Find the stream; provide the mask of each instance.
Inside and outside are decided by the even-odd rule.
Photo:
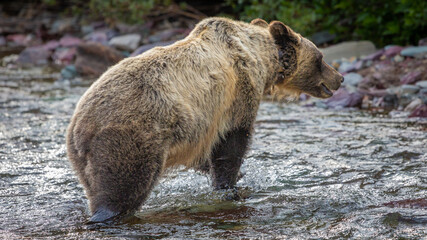
[[[121,224],[110,226],[90,226],[83,224],[89,218],[88,205],[83,190],[71,168],[66,156],[65,131],[76,104],[91,82],[87,80],[77,79],[60,81],[57,71],[44,69],[10,70],[0,67],[0,239],[144,239],[167,238],[192,239],[425,239],[427,235],[427,119],[411,119],[397,112],[390,114],[376,114],[355,109],[326,109],[266,101],[261,103],[257,119],[254,137],[242,167],[243,177],[238,183],[239,191],[244,197],[241,201],[225,201],[220,193],[213,191],[208,177],[200,173],[182,168],[171,171],[162,178],[136,216]]]

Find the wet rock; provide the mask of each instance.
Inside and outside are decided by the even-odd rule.
[[[97,43],[86,43],[80,44],[77,48],[75,65],[77,72],[83,75],[89,75],[98,76],[102,74],[108,67],[113,65],[122,59],[123,59],[123,55],[118,51],[110,47]]]
[[[362,101],[363,97],[363,95],[358,92],[351,93],[344,88],[341,88],[336,91],[332,97],[326,100],[325,104],[329,107],[335,108],[344,107],[354,107],[360,105]]]
[[[411,85],[405,84],[401,86],[401,94],[414,94],[418,92],[419,90],[421,88],[415,85]]]
[[[336,38],[336,35],[334,34],[332,34],[327,31],[323,31],[315,33],[314,33],[311,38],[313,42],[315,45],[319,46],[323,44],[328,43],[332,41]]]
[[[129,35],[118,36],[113,38],[109,41],[109,45],[122,50],[133,51],[138,48],[141,38],[142,37],[138,34],[127,34]]]
[[[413,118],[411,117],[416,117],[427,118],[427,105],[425,104],[422,105],[417,107],[408,117]]]
[[[76,54],[76,48],[74,47],[72,48],[57,48],[54,53],[52,57],[56,64],[62,64],[66,65],[69,64],[73,61]]]
[[[392,46],[388,48],[387,48],[384,53],[385,56],[389,58],[391,58],[395,56],[401,52],[403,48],[404,47],[396,46]]]
[[[416,86],[420,87],[421,88],[427,88],[427,80],[422,80],[424,81],[420,81],[416,82]]]
[[[65,36],[61,38],[59,42],[62,47],[73,47],[78,45],[83,42],[82,41],[82,40],[76,37],[70,36]]]
[[[52,41],[49,41],[42,46],[47,50],[51,50],[52,51],[59,47],[60,46],[59,42],[55,40],[50,40]]]
[[[29,47],[23,50],[19,55],[17,62],[20,64],[25,64],[23,65],[30,64],[40,65],[43,64],[47,64],[49,59],[51,55],[51,51],[50,51],[46,49],[42,46],[37,46],[39,47]]]
[[[380,106],[386,109],[392,109],[398,106],[399,99],[396,94],[386,94],[382,99]]]
[[[61,78],[64,79],[69,79],[67,80],[75,78],[78,74],[77,73],[76,67],[73,65],[69,65],[65,67],[61,70]]]
[[[338,44],[325,48],[321,48],[320,50],[324,55],[324,60],[327,62],[331,62],[332,60],[344,58],[356,57],[360,57],[362,56],[371,54],[375,52],[376,50],[375,46],[372,42],[368,41],[352,41],[350,42],[345,42]]]
[[[406,74],[400,78],[400,83],[403,84],[409,84],[417,82],[419,80],[421,80],[422,74],[422,72],[418,71],[413,71],[415,72],[410,72]]]
[[[406,106],[404,110],[408,112],[413,112],[415,109],[423,104],[423,101],[419,98],[417,98],[411,102]]]
[[[154,43],[150,44],[147,44],[142,46],[138,48],[133,52],[129,55],[132,57],[132,56],[136,56],[142,53],[151,49],[152,48],[159,46],[165,46],[170,45],[176,42],[174,41],[176,40],[171,40],[173,41],[159,42]]]
[[[421,58],[427,56],[427,46],[420,46],[416,47],[410,47],[403,49],[400,53],[400,55],[404,56],[409,57]]]
[[[148,43],[153,43],[166,41],[179,38],[183,38],[181,37],[177,37],[177,35],[187,35],[190,31],[189,29],[181,28],[176,28],[174,29],[168,29],[155,34],[150,36],[148,39]]]
[[[344,76],[344,80],[343,84],[346,85],[356,86],[361,82],[363,78],[360,74],[356,73],[349,73],[345,75]]]

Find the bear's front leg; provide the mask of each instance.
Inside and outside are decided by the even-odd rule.
[[[210,170],[212,178],[212,182],[215,189],[233,189],[235,186],[239,176],[240,167],[243,161],[243,157],[248,148],[249,142],[251,135],[251,128],[238,128],[240,129],[235,129],[227,133],[214,148],[211,156],[211,168]]]

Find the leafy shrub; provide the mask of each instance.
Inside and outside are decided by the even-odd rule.
[[[169,0],[89,0],[89,7],[91,15],[104,18],[111,21],[118,20],[129,23],[141,23],[144,21],[143,16],[149,13],[154,7],[159,6],[167,6],[172,2]]]
[[[226,3],[233,8],[236,14],[240,15],[242,20],[247,20],[259,17],[268,20],[280,20],[292,27],[296,31],[307,36],[319,31],[326,30],[337,35],[336,41],[355,39],[366,39],[374,41],[377,45],[382,46],[389,44],[414,44],[421,38],[426,37],[427,11],[427,2],[423,0],[317,0],[310,1],[282,0],[277,1],[271,0],[227,0]]]

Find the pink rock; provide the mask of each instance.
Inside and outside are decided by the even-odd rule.
[[[69,64],[73,61],[76,54],[76,49],[74,46],[73,48],[69,48],[57,49],[53,55],[53,59],[54,59],[56,63],[65,65]]]
[[[416,71],[414,71],[406,74],[400,78],[400,83],[403,84],[409,84],[414,83],[420,80],[421,80],[422,74],[422,72]]]
[[[408,116],[409,118],[416,117],[427,118],[427,105],[425,104],[422,105],[418,107]]]
[[[43,47],[47,50],[54,50],[60,46],[58,45],[60,45],[58,41],[54,40],[52,40],[48,42],[43,45]]]
[[[374,53],[363,58],[362,60],[376,60],[380,58],[384,53],[384,50],[382,49]]]
[[[81,39],[71,36],[65,36],[60,39],[60,45],[63,47],[71,47],[79,45],[82,41]]]
[[[6,37],[7,41],[13,42],[13,43],[17,45],[24,46],[26,45],[26,42],[27,36],[23,34],[11,34]]]
[[[176,41],[174,40],[170,41],[164,42],[159,42],[148,44],[141,46],[134,51],[132,52],[130,56],[136,56],[157,46],[166,46],[174,43]]]
[[[191,30],[183,28],[179,28],[175,29],[170,29],[162,31],[156,34],[150,36],[148,39],[149,42],[152,43],[169,40],[176,39],[176,35],[187,35]]]
[[[389,48],[384,52],[384,55],[389,58],[391,58],[400,53],[403,48],[403,47],[398,46],[394,46]]]
[[[363,95],[357,92],[351,93],[349,93],[345,88],[341,88],[336,91],[332,97],[327,100],[326,101],[326,105],[333,108],[342,107],[354,107],[361,104],[363,97]]]
[[[39,47],[28,47],[22,51],[19,55],[18,60],[17,62],[21,64],[37,64],[35,65],[47,64],[49,59],[51,55],[51,51],[50,51],[46,49],[42,46],[37,46]]]

